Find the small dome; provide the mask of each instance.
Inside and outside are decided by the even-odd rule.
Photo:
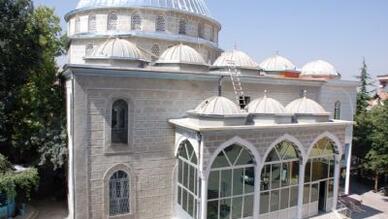
[[[258,68],[258,64],[249,56],[245,53],[241,51],[235,50],[231,51],[222,53],[213,64],[214,67],[223,67],[230,66],[232,62],[235,66],[243,68],[254,69]]]
[[[325,61],[321,60],[317,60],[317,61],[310,62],[305,65],[304,66],[302,69],[301,76],[308,77],[330,77],[328,78],[338,77],[339,75],[333,65]]]
[[[297,99],[293,101],[286,106],[286,110],[288,113],[299,114],[328,114],[322,106],[315,101],[304,96],[304,97]]]
[[[175,64],[183,64],[202,65],[206,65],[206,63],[203,58],[196,50],[189,46],[181,44],[179,44],[168,49],[162,53],[162,54],[159,58],[156,63],[160,64],[165,63],[170,64],[174,63]]]
[[[241,112],[239,106],[238,106],[232,101],[227,98],[219,96],[214,96],[205,100],[200,104],[198,105],[194,111],[195,113],[202,114],[225,115],[228,114],[240,114]]]
[[[256,99],[252,101],[246,106],[246,111],[247,109],[248,113],[257,113],[274,114],[278,114],[285,113],[286,111],[283,105],[276,100],[272,98],[267,97],[267,94],[265,94],[264,97]]]
[[[86,58],[110,59],[129,60],[138,60],[145,61],[146,59],[145,55],[144,54],[136,45],[132,43],[127,40],[116,38],[111,38],[113,39],[109,39],[95,50],[93,52],[91,56]]]
[[[261,62],[259,66],[262,69],[266,71],[286,71],[290,70],[292,71],[296,70],[296,66],[288,59],[279,55],[275,55],[273,56],[268,58]]]

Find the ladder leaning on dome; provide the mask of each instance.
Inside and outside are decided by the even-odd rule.
[[[240,77],[241,73],[239,69],[236,66],[235,62],[232,60],[227,60],[228,70],[231,80],[236,98],[239,105],[243,108],[247,105],[247,101],[245,97],[244,91],[242,85]]]

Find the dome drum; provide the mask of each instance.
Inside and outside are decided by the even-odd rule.
[[[299,123],[316,123],[329,122],[330,113],[317,114],[305,113],[295,113],[293,119]]]
[[[241,126],[246,125],[247,118],[248,114],[246,113],[233,114],[227,115],[205,114],[201,114],[194,111],[188,111],[187,113],[189,117],[188,119],[194,124],[200,126]]]
[[[259,125],[278,124],[290,124],[292,121],[292,114],[284,113],[270,114],[272,113],[251,113],[249,114],[252,119],[254,125]]]

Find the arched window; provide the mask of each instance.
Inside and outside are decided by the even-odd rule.
[[[130,181],[127,173],[123,171],[117,171],[110,177],[109,182],[109,216],[113,216],[131,213],[130,212],[130,201],[129,196],[131,192],[130,189]]]
[[[163,16],[157,16],[155,23],[155,30],[158,32],[164,32],[166,28],[165,29],[166,24],[165,19]]]
[[[340,101],[336,101],[334,107],[334,119],[339,120],[341,117],[341,103]]]
[[[204,38],[204,24],[200,22],[198,25],[198,37],[200,38]]]
[[[89,14],[88,23],[88,32],[95,32],[96,30],[96,16],[95,14],[91,14],[90,16]]]
[[[80,18],[78,17],[76,17],[75,22],[75,33],[79,33],[80,31],[80,26],[81,26],[80,22]]]
[[[160,47],[156,44],[154,44],[151,49],[151,53],[154,55],[153,60],[155,61],[160,55]]]
[[[112,110],[111,137],[112,143],[127,144],[128,142],[128,105],[126,101],[122,100],[118,100],[113,103]]]
[[[92,55],[94,49],[94,45],[92,44],[87,44],[85,50],[85,56],[88,57]]]
[[[131,18],[131,30],[141,30],[142,20],[140,16],[141,15],[135,14],[133,14]]]
[[[331,208],[332,204],[331,200],[333,196],[334,182],[335,157],[335,153],[334,144],[327,137],[318,141],[313,147],[310,153],[308,161],[305,168],[305,178],[303,203],[306,205],[307,203],[308,211],[309,215],[303,215],[307,217],[312,216],[318,214],[319,210],[324,211]]]
[[[210,40],[213,42],[215,42],[216,36],[216,30],[213,26],[211,29],[210,36]]]
[[[107,29],[110,30],[117,30],[118,22],[118,17],[116,13],[113,12],[108,15]]]
[[[200,188],[198,186],[198,160],[194,150],[192,146],[189,141],[183,141],[180,145],[178,156],[178,167],[177,198],[177,202],[180,207],[188,214],[194,218],[198,218],[197,216],[199,193]]]
[[[275,146],[268,155],[261,173],[260,204],[260,214],[265,214],[276,211],[293,207],[297,205],[298,196],[299,164],[300,160],[297,152],[296,147],[292,142],[284,141]]]
[[[186,29],[187,21],[183,19],[179,21],[179,28],[178,33],[184,35],[186,34]]]
[[[254,194],[255,178],[255,165],[254,158],[247,149],[239,145],[232,145],[221,151],[213,162],[208,180],[208,197],[207,218],[211,219],[224,218],[246,218],[253,217]]]

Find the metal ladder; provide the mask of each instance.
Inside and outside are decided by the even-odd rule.
[[[240,106],[244,106],[245,107],[247,105],[245,96],[241,81],[239,75],[240,77],[241,73],[237,68],[235,62],[231,60],[229,60],[227,61],[228,67],[228,72],[230,76],[234,91],[236,98],[237,101]]]

